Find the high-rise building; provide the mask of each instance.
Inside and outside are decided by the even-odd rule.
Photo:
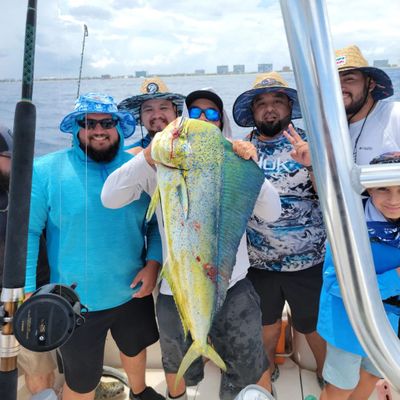
[[[145,70],[141,71],[135,71],[135,76],[136,78],[143,77],[147,77],[147,71],[143,71]]]
[[[374,60],[373,62],[373,66],[379,68],[381,68],[390,67],[389,63],[387,59],[383,59],[385,60]]]
[[[273,64],[271,63],[264,63],[262,64],[258,64],[258,71],[259,73],[263,73],[272,72],[273,68]]]
[[[244,74],[245,72],[245,65],[241,64],[239,65],[233,65],[233,73],[236,74]]]
[[[205,70],[203,69],[196,69],[195,72],[196,75],[203,75],[205,74]]]
[[[220,65],[218,66],[217,67],[217,74],[227,74],[229,73],[229,69],[228,65]]]

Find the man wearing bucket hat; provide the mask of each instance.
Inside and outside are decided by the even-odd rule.
[[[183,105],[185,97],[181,94],[171,93],[165,83],[159,77],[155,77],[144,80],[141,86],[141,94],[127,98],[118,105],[119,110],[129,111],[140,124],[141,134],[141,139],[128,147],[128,151],[136,154],[143,149],[147,147],[156,133],[162,130],[177,117],[182,114]],[[144,136],[143,127],[148,131]]]
[[[355,334],[345,309],[335,270],[330,246],[327,246],[320,303],[320,311],[318,321],[318,331],[327,341],[327,354],[323,371],[323,375],[327,383],[321,395],[320,400],[359,399],[369,399],[378,381],[382,376],[364,351]],[[376,272],[376,278],[388,319],[394,331],[398,333],[400,309],[400,223],[400,185],[395,186],[386,186],[367,189],[369,197],[364,200],[364,210]],[[393,151],[374,158],[369,164],[381,164],[400,163],[400,151]]]
[[[283,131],[287,129],[292,120],[302,118],[296,90],[290,87],[280,74],[273,72],[257,76],[253,88],[241,94],[236,100],[233,107],[233,116],[239,126],[254,128],[248,138],[256,147],[259,160],[259,166],[281,195],[282,211],[280,218],[272,223],[262,221],[253,216],[250,220],[247,228],[248,240],[248,248],[251,268],[248,275],[260,297],[262,314],[264,345],[272,366],[281,328],[281,316],[286,300],[291,308],[293,325],[299,332],[304,333],[317,362],[317,376],[322,383],[322,370],[325,353],[325,343],[316,331],[319,297],[322,280],[322,267],[326,234],[318,199],[313,187],[309,171],[302,165],[292,160],[290,153],[292,149],[291,144],[283,135]],[[280,373],[276,367],[272,374],[272,379],[276,380]],[[300,129],[296,130],[305,141],[305,133]]]
[[[139,201],[117,210],[110,210],[103,207],[100,199],[101,188],[108,175],[132,157],[123,150],[124,139],[134,133],[135,121],[131,113],[119,111],[112,97],[103,94],[89,93],[78,98],[74,110],[63,119],[60,125],[61,131],[72,134],[73,144],[71,148],[46,155],[34,161],[27,258],[26,293],[31,293],[37,288],[35,283],[37,253],[40,234],[45,228],[50,269],[50,282],[69,285],[76,283],[81,302],[87,307],[86,322],[74,332],[69,340],[60,347],[66,383],[63,388],[63,400],[94,399],[95,389],[101,378],[106,334],[110,331],[120,351],[122,364],[127,374],[131,388],[130,399],[159,400],[164,398],[145,384],[146,347],[158,340],[158,332],[155,319],[152,294],[161,260],[161,242],[156,221],[152,220],[148,225],[144,224],[146,211],[149,204],[149,196],[143,194]]]

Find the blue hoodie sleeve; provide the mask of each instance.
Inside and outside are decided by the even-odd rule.
[[[147,230],[147,248],[146,261],[153,260],[158,262],[162,265],[162,247],[161,238],[157,221],[155,213],[148,223]]]
[[[400,278],[398,272],[394,269],[384,269],[380,269],[387,271],[382,273],[377,273],[377,281],[381,296],[383,299],[400,294]],[[324,266],[323,278],[329,293],[337,297],[342,297],[334,266],[330,245],[328,245],[327,248]],[[387,266],[391,265],[395,269],[396,259],[390,259],[388,251],[384,257],[378,253],[382,251],[380,245],[375,246],[371,246],[376,270],[378,268],[377,263],[384,262]],[[384,245],[387,247],[392,247],[390,246]]]
[[[39,248],[40,237],[47,221],[47,196],[42,185],[43,183],[40,178],[37,169],[34,167],[33,171],[30,210],[30,215],[28,233],[28,241],[26,271],[25,293],[32,293],[36,288],[36,282],[37,264]]]
[[[395,247],[384,243],[372,242],[371,246],[375,267],[378,274],[381,274],[387,271],[400,267],[400,248]]]

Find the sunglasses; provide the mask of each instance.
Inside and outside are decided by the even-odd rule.
[[[82,128],[88,129],[90,130],[94,130],[98,123],[104,129],[110,129],[114,127],[118,124],[118,120],[110,118],[98,120],[92,119],[88,119],[84,118],[86,119],[77,120],[77,124]]]
[[[205,113],[204,114],[207,120],[212,121],[219,121],[221,117],[220,112],[217,110],[213,108],[202,109],[198,107],[191,107],[189,110],[189,117],[192,118],[196,119],[200,118],[201,114]]]

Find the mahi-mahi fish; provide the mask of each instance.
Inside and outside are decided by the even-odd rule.
[[[226,364],[208,342],[208,334],[214,317],[220,309],[225,299],[238,248],[265,177],[255,162],[242,159],[233,152],[231,143],[224,138],[220,130],[212,124],[200,120],[188,119],[177,119],[156,135],[152,142],[151,155],[157,166],[157,176],[158,186],[149,209],[148,217],[153,213],[159,200],[161,200],[168,256],[161,273],[167,281],[171,289],[182,323],[185,336],[189,331],[193,342],[183,359],[177,374],[176,383],[180,380],[192,362],[198,357],[202,355],[210,359],[221,369],[226,370]]]

